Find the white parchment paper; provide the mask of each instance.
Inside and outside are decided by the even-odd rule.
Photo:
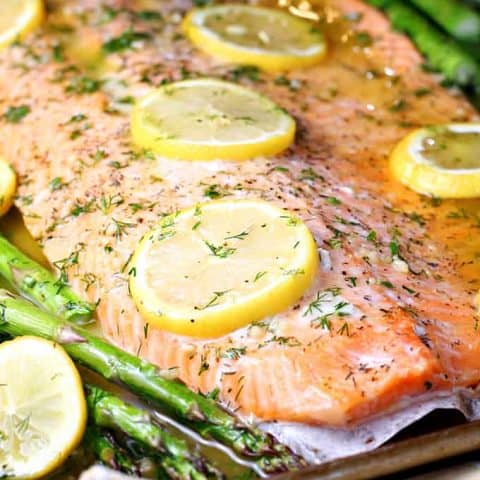
[[[463,413],[468,420],[480,419],[480,392],[475,392],[471,390],[457,390],[453,392],[439,392],[412,399],[406,400],[394,410],[373,418],[366,422],[347,429],[338,429],[313,426],[298,423],[268,422],[260,424],[261,428],[271,433],[280,441],[288,445],[297,453],[303,456],[308,462],[316,464],[368,451],[378,447],[390,439],[403,429],[437,409],[454,409]]]

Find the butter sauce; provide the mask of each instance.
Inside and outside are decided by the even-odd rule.
[[[480,133],[466,132],[454,132],[448,129],[440,127],[432,130],[431,135],[424,139],[422,143],[422,155],[426,158],[440,167],[450,170],[471,169],[476,169],[480,167]]]

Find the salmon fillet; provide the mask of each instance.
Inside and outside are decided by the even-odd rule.
[[[39,240],[49,260],[67,273],[75,290],[98,303],[98,319],[108,340],[165,368],[176,369],[178,376],[192,388],[205,393],[219,389],[219,399],[230,408],[255,419],[294,421],[323,425],[345,426],[399,406],[427,391],[476,386],[480,377],[480,341],[474,299],[478,287],[477,229],[476,204],[425,199],[392,182],[385,167],[390,149],[413,127],[446,122],[479,119],[460,93],[447,90],[421,68],[422,59],[407,39],[393,32],[384,17],[358,0],[340,0],[317,7],[326,20],[330,44],[330,56],[316,67],[279,76],[222,64],[194,49],[180,33],[179,21],[191,4],[182,0],[159,3],[161,18],[147,19],[139,13],[146,3],[115,0],[69,0],[61,7],[52,2],[48,27],[24,43],[0,52],[0,110],[27,104],[31,112],[15,125],[1,118],[0,152],[15,165],[21,181],[16,203],[34,237]],[[301,300],[286,311],[217,339],[201,340],[169,334],[143,322],[129,294],[126,264],[143,234],[164,215],[200,202],[221,198],[261,198],[293,211],[308,224],[318,245],[322,265],[314,284]],[[132,147],[129,130],[128,102],[163,82],[197,76],[214,76],[240,82],[267,95],[295,117],[299,127],[295,144],[282,155],[239,163],[224,161],[200,162],[172,161]],[[111,55],[93,73],[86,70],[87,59],[78,57],[78,45],[87,47],[93,59],[97,47],[130,31],[149,32],[150,38]]]

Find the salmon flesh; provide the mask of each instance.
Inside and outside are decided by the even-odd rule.
[[[270,75],[250,67],[226,65],[196,50],[181,33],[180,20],[192,5],[185,1],[70,0],[50,3],[47,25],[33,36],[0,52],[0,111],[27,105],[28,113],[17,123],[1,117],[0,153],[13,164],[21,179],[16,203],[34,237],[40,242],[49,261],[65,272],[74,288],[88,299],[98,302],[98,318],[105,336],[114,343],[166,369],[173,369],[191,388],[206,393],[218,389],[221,403],[247,417],[331,426],[348,426],[394,408],[426,392],[476,386],[480,378],[480,334],[475,299],[479,286],[478,203],[445,201],[420,196],[393,182],[387,171],[388,156],[393,146],[413,128],[446,122],[479,120],[477,114],[461,94],[441,87],[437,79],[422,69],[422,59],[407,38],[395,33],[381,14],[357,0],[326,1],[311,8],[327,34],[330,51],[327,59],[314,68]],[[168,213],[216,198],[250,198],[266,200],[296,213],[312,229],[322,264],[312,288],[290,309],[217,339],[201,340],[171,334],[144,323],[129,294],[126,265],[143,234]],[[196,162],[169,160],[132,146],[129,127],[129,110],[134,99],[167,82],[204,76],[236,81],[269,97],[296,118],[299,133],[293,146],[281,155],[238,163],[226,161]]]

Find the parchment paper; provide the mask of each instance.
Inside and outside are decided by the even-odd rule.
[[[480,419],[480,392],[463,389],[452,392],[439,392],[404,401],[397,409],[373,418],[366,422],[355,426],[349,429],[338,429],[312,426],[296,423],[268,422],[258,425],[263,429],[271,433],[282,442],[290,446],[294,451],[303,456],[308,462],[316,464],[372,450],[380,446],[406,427],[437,409],[452,409],[460,411],[469,420]]]

